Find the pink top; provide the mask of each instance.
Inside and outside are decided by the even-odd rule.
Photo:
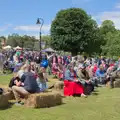
[[[60,57],[58,57],[58,63],[62,63],[62,58]]]
[[[53,63],[56,63],[56,59],[57,58],[53,57]]]

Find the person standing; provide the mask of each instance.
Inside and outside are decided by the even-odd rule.
[[[4,57],[3,53],[0,52],[0,73],[3,73],[4,61]]]

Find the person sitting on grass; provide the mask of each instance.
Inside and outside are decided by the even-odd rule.
[[[105,75],[105,70],[103,65],[100,65],[96,72],[95,76],[97,77],[99,83],[101,84],[105,84],[106,74]]]
[[[77,76],[76,72],[74,70],[73,66],[69,65],[68,64],[66,71],[65,70],[64,84],[65,88],[64,86],[64,94],[65,96],[69,96],[80,95],[85,97],[86,95],[84,93],[84,87],[83,86],[78,79]]]
[[[84,86],[85,94],[90,95],[92,91],[93,93],[94,90],[94,85],[96,85],[96,82],[91,79],[90,79],[88,71],[86,70],[86,66],[84,65],[82,65],[78,70],[77,74],[78,72],[78,76],[83,86]]]
[[[27,96],[31,93],[35,93],[40,92],[38,85],[36,81],[36,79],[33,73],[29,71],[31,71],[30,65],[29,67],[28,65],[25,71],[27,71],[23,74],[25,75],[24,79],[18,82],[16,82],[16,86],[13,86],[12,88],[16,101],[16,105],[21,105],[22,104],[21,101],[20,96],[25,97],[23,98],[29,97]]]
[[[36,80],[40,90],[40,92],[44,92],[47,88],[47,86],[46,81],[42,72],[40,72],[39,71],[38,76]]]
[[[38,85],[40,89],[40,92],[43,92],[48,88],[47,85],[48,80],[45,66],[43,65],[44,66],[40,65],[43,67],[40,67],[40,72],[39,70],[37,76],[36,80]]]

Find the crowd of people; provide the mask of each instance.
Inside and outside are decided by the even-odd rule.
[[[112,87],[113,89],[114,76],[113,78],[112,73],[116,72],[116,75],[118,71],[119,73],[120,67],[120,62],[119,60],[117,61],[103,57],[99,58],[88,58],[85,56],[79,56],[79,55],[75,57],[69,56],[61,56],[54,53],[50,55],[43,54],[39,52],[33,51],[22,51],[16,50],[18,51],[10,50],[12,51],[0,53],[0,68],[4,69],[4,67],[10,69],[13,73],[14,77],[10,80],[9,86],[13,92],[18,105],[21,104],[21,97],[26,97],[31,93],[37,93],[46,91],[49,87],[46,83],[50,80],[48,79],[48,75],[52,75],[56,78],[57,78],[64,83],[64,95],[67,96],[81,96],[86,97],[86,95],[90,95],[94,90],[94,89],[100,85],[104,85],[110,82],[111,89]]]

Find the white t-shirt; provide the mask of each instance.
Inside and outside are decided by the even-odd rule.
[[[18,73],[17,73],[19,78],[21,79],[22,75],[24,74],[24,70],[19,70]]]

